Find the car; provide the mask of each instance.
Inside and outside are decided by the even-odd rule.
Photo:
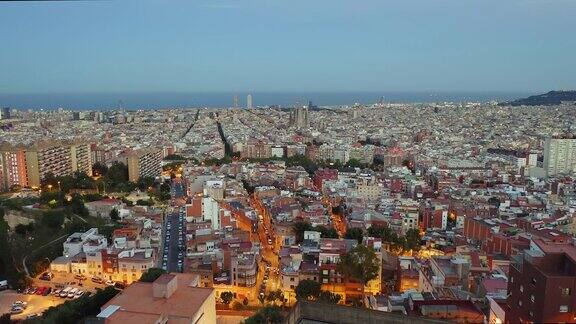
[[[61,291],[60,289],[57,289],[53,291],[52,294],[52,295],[56,296],[60,296],[59,295]]]
[[[35,292],[36,295],[43,295],[44,291],[47,287],[38,287],[38,288]]]
[[[91,280],[92,282],[101,284],[103,283],[103,279],[99,277],[92,277]]]
[[[106,280],[105,283],[107,286],[114,286],[115,282],[111,280]]]
[[[11,305],[14,307],[21,307],[25,309],[28,305],[27,302],[18,300],[16,301]]]
[[[80,280],[85,280],[88,278],[85,275],[81,274],[76,274],[74,277],[75,279]]]
[[[24,308],[16,306],[17,307],[12,307],[10,311],[10,314],[19,314],[23,312],[24,310]]]
[[[45,287],[45,289],[42,294],[43,296],[47,296],[51,293],[52,289],[51,287]]]
[[[68,292],[67,298],[73,298],[78,290],[78,288],[74,288]]]
[[[44,272],[39,278],[40,280],[49,281],[53,278],[54,275],[50,272]]]
[[[75,293],[74,298],[78,298],[82,296],[84,293],[85,292],[81,290],[77,290]]]
[[[72,287],[67,287],[63,289],[62,289],[59,294],[59,297],[64,298],[66,298],[67,297],[70,290],[72,290]]]
[[[34,314],[30,314],[26,316],[26,319],[33,319],[38,318],[42,316],[42,313],[32,313]]]
[[[122,282],[118,282],[119,281],[115,282],[115,283],[114,287],[118,289],[122,289],[126,288],[126,284]]]

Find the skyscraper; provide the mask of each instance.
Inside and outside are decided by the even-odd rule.
[[[4,107],[1,112],[0,115],[1,119],[10,119],[11,117],[11,108],[9,107]]]
[[[253,107],[252,95],[250,94],[248,94],[247,97],[247,109],[252,109]]]
[[[236,109],[238,108],[238,96],[236,95],[234,95],[233,100],[233,108]]]
[[[544,148],[544,166],[547,176],[550,176],[558,174],[568,174],[576,172],[576,139],[570,138],[548,138],[545,143]]]

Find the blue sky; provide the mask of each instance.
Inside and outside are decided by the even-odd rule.
[[[113,1],[11,2],[0,2],[0,94],[53,93],[252,91],[538,91],[576,88],[576,36],[576,1],[570,0],[322,0],[119,0]]]

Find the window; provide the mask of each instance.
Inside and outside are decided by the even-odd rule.
[[[523,286],[524,285],[520,285],[519,289],[521,293],[522,292],[524,291]]]
[[[520,308],[522,305],[522,301],[520,300],[518,300],[518,303],[517,303]]]
[[[510,282],[513,283],[514,283],[514,277],[510,277]]]
[[[291,282],[294,282],[294,278],[292,276],[290,279]]]
[[[533,317],[533,312],[531,311],[529,311],[529,316],[532,317]]]
[[[567,296],[571,295],[571,291],[570,288],[561,288],[561,293],[563,296]]]
[[[535,299],[534,295],[531,295],[530,298],[532,303],[536,302],[535,301]]]
[[[536,282],[536,278],[532,278],[531,282],[532,282],[533,285],[535,285],[537,281]]]
[[[568,306],[566,305],[561,305],[559,308],[559,312],[564,313],[568,312]]]

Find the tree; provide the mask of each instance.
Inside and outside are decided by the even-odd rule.
[[[356,240],[359,244],[361,244],[363,240],[363,236],[364,234],[361,228],[349,228],[346,233],[345,236],[346,239],[352,239]]]
[[[267,306],[262,308],[256,313],[244,321],[244,324],[276,324],[283,323],[284,318],[279,307],[277,306]]]
[[[320,292],[317,299],[318,301],[336,304],[338,304],[341,299],[341,295],[332,293],[333,292],[327,291],[320,291]]]
[[[27,233],[27,226],[23,224],[17,224],[14,229],[15,233],[16,233],[21,236],[25,236]]]
[[[274,303],[277,301],[283,302],[284,300],[284,296],[282,292],[282,290],[278,289],[279,290],[272,291],[266,296],[266,300],[269,302]]]
[[[233,299],[234,297],[233,293],[229,291],[225,291],[220,294],[220,298],[225,305],[229,305]]]
[[[314,227],[312,230],[320,232],[322,238],[339,238],[339,235],[335,228],[331,227],[327,227],[320,225],[321,226]]]
[[[160,268],[150,268],[145,272],[143,273],[139,281],[144,282],[153,282],[162,275],[166,273],[166,271]]]
[[[304,237],[304,232],[313,230],[313,229],[312,225],[308,222],[300,221],[299,222],[295,222],[293,225],[293,230],[295,234],[296,243],[300,243],[303,241]]]
[[[41,222],[42,224],[54,229],[62,226],[64,222],[65,217],[63,213],[62,212],[52,211],[48,211],[43,214],[41,218]]]
[[[319,296],[321,289],[321,284],[316,281],[306,279],[299,282],[295,289],[296,296],[298,299],[315,300]]]
[[[155,182],[155,179],[152,177],[140,177],[137,182],[137,186],[140,191],[146,191],[150,188],[154,186]]]
[[[106,176],[108,172],[108,168],[105,164],[98,162],[96,162],[92,167],[92,171],[93,175],[97,177],[100,176]]]
[[[362,287],[362,295],[364,292],[364,287],[369,281],[377,278],[379,274],[380,262],[376,255],[375,250],[362,244],[359,244],[348,252],[341,256],[337,267],[338,271],[346,277],[359,282]]]
[[[74,214],[78,215],[82,217],[86,217],[90,214],[88,210],[85,206],[83,201],[80,195],[76,194],[74,194],[70,202],[70,211]]]
[[[11,324],[12,322],[11,318],[11,314],[7,313],[0,316],[0,324]]]
[[[410,229],[406,231],[405,238],[406,242],[405,246],[405,250],[419,250],[421,246],[420,242],[421,236],[420,238],[420,233],[418,229]]]
[[[110,211],[109,215],[111,220],[114,221],[118,221],[120,220],[119,211],[115,208],[114,208]]]

